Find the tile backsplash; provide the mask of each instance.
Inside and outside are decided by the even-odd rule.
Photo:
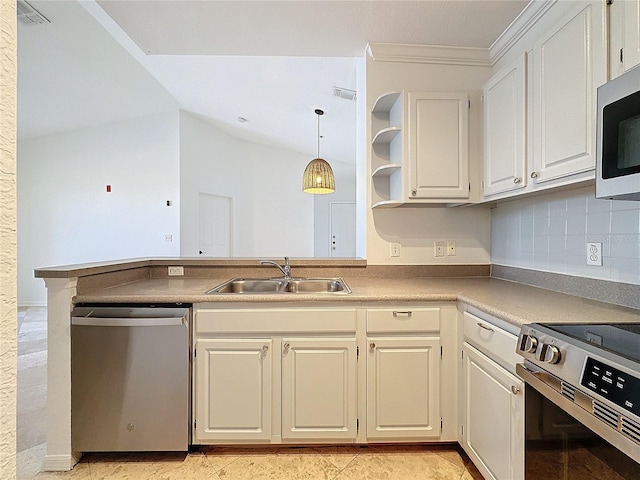
[[[492,211],[491,230],[491,261],[495,264],[640,285],[640,201],[616,201],[596,199],[594,193],[595,187],[591,186],[529,198],[499,203]],[[587,265],[587,243],[602,243],[602,266]]]

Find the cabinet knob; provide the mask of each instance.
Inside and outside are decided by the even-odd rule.
[[[412,189],[411,192],[412,196],[416,196],[417,194],[417,189]]]
[[[532,172],[531,171],[530,177],[533,179],[538,178],[539,175],[538,172],[534,172],[536,171]]]
[[[515,386],[511,386],[511,390],[514,395],[518,395],[520,392],[520,388],[519,388]]]
[[[263,345],[262,350],[264,353],[268,352],[269,348],[269,346],[267,345]]]
[[[375,350],[376,346],[376,344],[372,342],[369,344],[369,348],[371,351]]]
[[[288,352],[290,348],[290,344],[289,343],[285,343],[283,346],[283,351],[284,353],[288,353]]]
[[[520,184],[522,181],[523,180],[519,177],[515,177],[514,180],[514,184]]]

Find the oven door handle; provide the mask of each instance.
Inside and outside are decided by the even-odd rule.
[[[516,364],[516,373],[522,378],[525,383],[533,388],[546,398],[604,439],[631,457],[637,460],[640,456],[640,447],[621,433],[603,422],[586,410],[564,396],[557,390],[539,378],[542,372],[532,371],[522,364]]]

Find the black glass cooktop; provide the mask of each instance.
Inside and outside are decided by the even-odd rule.
[[[544,324],[544,326],[550,329],[564,334],[579,341],[586,342],[627,358],[636,362],[640,363],[640,323],[622,323],[620,324]]]

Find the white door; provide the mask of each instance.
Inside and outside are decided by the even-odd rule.
[[[524,385],[521,379],[515,377],[466,342],[463,349],[464,360],[463,367],[463,426],[462,445],[485,478],[493,480],[523,480],[524,473]]]
[[[356,339],[288,339],[284,338],[282,356],[282,441],[301,439],[309,439],[315,441],[355,441],[357,435],[356,362]]]
[[[196,403],[195,411],[196,431],[196,442],[210,443],[236,441],[270,441],[271,437],[272,360],[272,339],[201,339],[196,342],[196,385],[195,389]]]
[[[198,239],[198,254],[203,256],[216,257],[232,257],[232,198],[200,192],[199,197]]]
[[[356,208],[354,202],[332,202],[330,205],[330,244],[329,251],[331,257],[356,257]]]
[[[423,337],[377,338],[371,337],[367,339],[368,348],[367,371],[367,439],[408,439],[419,440],[439,437],[441,432],[439,391],[440,379],[440,337]]]

